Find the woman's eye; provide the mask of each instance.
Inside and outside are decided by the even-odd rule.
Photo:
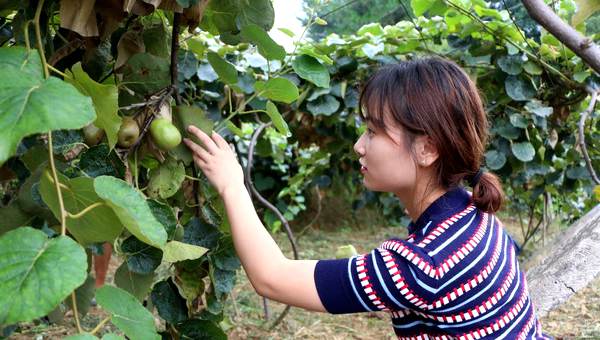
[[[374,135],[375,133],[375,131],[369,128],[367,128],[367,131],[369,135]]]

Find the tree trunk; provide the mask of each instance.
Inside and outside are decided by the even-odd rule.
[[[553,243],[545,248],[550,254],[526,273],[529,289],[538,317],[543,317],[551,310],[563,303],[572,295],[590,283],[600,272],[600,203],[561,235],[557,237]]]

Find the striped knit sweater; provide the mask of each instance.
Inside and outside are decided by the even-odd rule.
[[[470,194],[461,187],[449,191],[429,206],[417,220],[409,225],[409,237],[405,239],[389,239],[370,252],[347,259],[321,260],[317,263],[314,276],[318,294],[327,311],[335,314],[374,311],[384,311],[390,314],[395,333],[401,339],[550,339],[542,331],[529,296],[524,272],[520,271],[514,242],[503,229],[501,222],[493,215],[478,210],[472,203]]]

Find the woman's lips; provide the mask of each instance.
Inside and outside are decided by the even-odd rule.
[[[366,167],[363,165],[362,164],[360,169],[361,173],[363,173],[367,172],[367,167]]]

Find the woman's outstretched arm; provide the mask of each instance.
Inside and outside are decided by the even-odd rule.
[[[276,301],[314,311],[326,311],[318,295],[314,280],[314,272],[317,261],[313,260],[292,260],[285,257],[258,217],[249,194],[244,185],[243,172],[234,152],[223,138],[215,132],[210,137],[196,127],[191,126],[188,130],[202,142],[201,146],[186,138],[185,143],[193,152],[194,161],[201,169],[223,198],[230,225],[236,251],[252,285],[259,294]]]

